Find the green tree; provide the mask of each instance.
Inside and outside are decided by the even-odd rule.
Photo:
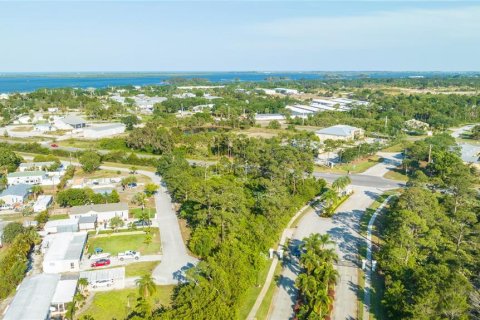
[[[154,279],[150,274],[145,274],[135,281],[135,283],[137,286],[139,291],[139,295],[143,298],[146,299],[155,294],[157,289],[155,284]]]
[[[122,218],[117,216],[112,218],[111,218],[109,222],[110,226],[115,232],[119,230],[118,229],[124,226],[124,222]]]
[[[21,223],[17,222],[13,222],[9,223],[4,227],[2,235],[1,234],[3,244],[8,244],[12,243],[17,236],[18,235],[23,234],[26,230]]]
[[[153,196],[157,191],[159,188],[159,186],[153,183],[149,183],[145,185],[144,193],[149,197]]]
[[[101,156],[97,153],[93,151],[85,151],[79,159],[80,164],[81,164],[84,171],[88,173],[90,173],[96,171],[101,165],[102,161]]]

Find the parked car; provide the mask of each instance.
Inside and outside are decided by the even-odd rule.
[[[124,261],[126,259],[132,259],[139,260],[140,256],[140,253],[135,251],[133,251],[129,250],[131,251],[127,251],[118,254],[118,257],[120,261]]]
[[[133,182],[131,184],[130,182],[127,186],[130,188],[134,188],[137,187],[137,183]]]
[[[133,224],[138,227],[150,226],[153,223],[149,220],[136,220],[138,221],[134,221]]]
[[[108,287],[112,286],[114,282],[113,279],[108,279],[104,280],[98,280],[92,284],[92,287],[95,288],[104,287]]]
[[[58,148],[58,144],[53,143],[52,145],[51,143],[51,147],[54,148]]]
[[[106,266],[110,265],[110,259],[101,259],[96,261],[91,264],[91,267],[97,267]]]

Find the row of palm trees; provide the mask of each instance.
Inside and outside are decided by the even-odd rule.
[[[334,243],[329,237],[329,235],[312,234],[311,236],[303,239],[302,252],[300,259],[300,264],[303,270],[296,280],[296,284],[300,293],[300,301],[301,305],[297,314],[298,319],[323,319],[330,314],[333,299],[333,293],[335,284],[338,278],[338,273],[335,269],[333,263],[339,259],[333,248],[326,247]]]

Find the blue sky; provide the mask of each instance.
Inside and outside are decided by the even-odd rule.
[[[401,2],[389,1],[223,1],[209,2],[196,0],[191,2],[141,1],[74,2],[70,1],[42,2],[0,2],[0,72],[113,71],[258,71],[333,70],[450,71],[480,71],[480,3],[473,1],[405,1]]]

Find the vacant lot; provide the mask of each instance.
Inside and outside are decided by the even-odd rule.
[[[97,292],[93,298],[93,301],[81,315],[90,315],[96,320],[125,319],[136,304],[136,299],[139,297],[137,288],[132,288],[128,289],[116,290],[105,292]],[[156,293],[153,295],[152,300],[157,308],[163,305],[168,306],[170,303],[170,299],[174,286],[157,286]]]
[[[104,252],[107,252],[113,255],[129,250],[133,250],[138,251],[142,254],[158,254],[161,252],[160,245],[160,237],[158,228],[152,228],[152,242],[148,245],[145,243],[146,235],[145,233],[125,234],[123,233],[98,236],[89,236],[88,243],[88,253],[93,253],[95,248],[102,248]]]

